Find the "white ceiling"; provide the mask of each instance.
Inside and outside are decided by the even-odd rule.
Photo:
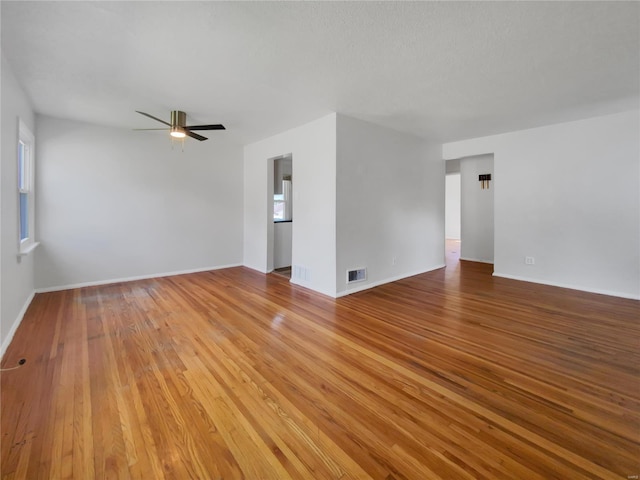
[[[640,2],[138,2],[1,2],[2,51],[39,113],[123,128],[160,126],[133,111],[138,109],[168,120],[170,109],[186,110],[189,123],[225,123],[227,132],[208,132],[211,139],[220,134],[240,143],[253,142],[335,111],[437,141],[451,141],[630,109],[638,106],[640,83]]]

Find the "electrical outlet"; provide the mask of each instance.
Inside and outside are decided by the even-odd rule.
[[[392,258],[392,265],[394,265],[394,267],[397,263],[397,256],[394,255]]]
[[[525,258],[525,264],[528,265],[534,265],[535,263],[535,258],[533,257],[528,256],[526,257]]]

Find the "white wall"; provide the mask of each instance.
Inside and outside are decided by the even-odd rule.
[[[2,54],[1,63],[1,146],[0,179],[1,188],[0,201],[1,216],[0,229],[0,356],[4,353],[32,297],[35,288],[34,271],[34,253],[18,259],[18,205],[17,162],[18,116],[36,136],[34,114],[28,98],[21,88],[14,76],[10,66]],[[40,236],[36,229],[36,237]],[[36,175],[40,174],[36,169]]]
[[[447,174],[445,178],[445,238],[459,240],[461,236],[461,177],[460,173],[455,173],[451,174]]]
[[[627,112],[499,135],[450,143],[443,146],[444,159],[457,158],[493,152],[495,172],[499,184],[495,190],[495,275],[640,299],[640,128],[639,111]],[[524,256],[534,256],[536,265],[525,265]]]
[[[440,267],[444,265],[444,163],[441,159],[440,146],[429,145],[422,139],[342,115],[337,116],[337,252],[336,281],[338,295],[384,283]],[[346,270],[367,267],[367,281],[346,285]]]
[[[291,266],[292,262],[292,222],[274,222],[274,268],[276,269]]]
[[[225,142],[224,135],[215,133],[205,142],[186,140],[183,152],[178,141],[173,148],[168,135],[103,127],[38,115],[37,122],[38,175],[37,226],[42,243],[36,254],[36,286],[43,289],[88,283],[93,283],[242,264],[243,193],[242,147]]]
[[[273,270],[273,163],[270,159],[292,153],[293,161],[293,194],[294,216],[292,236],[292,282],[331,296],[335,296],[335,267],[336,249],[335,238],[336,192],[335,187],[336,169],[336,114],[330,114],[320,119],[255,143],[245,146],[244,153],[244,264],[249,267],[264,272]]]
[[[460,163],[461,201],[461,249],[460,258],[466,260],[493,263],[494,259],[494,193],[496,186],[493,164],[493,155],[480,155],[482,156],[463,158]],[[481,189],[481,183],[478,179],[480,174],[491,174],[492,179],[489,183],[489,188]]]

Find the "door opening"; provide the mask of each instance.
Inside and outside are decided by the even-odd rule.
[[[460,159],[461,203],[460,259],[469,261],[494,264],[494,193],[496,185],[494,171],[494,154],[484,154]]]
[[[274,159],[273,178],[273,225],[274,229],[273,238],[273,272],[284,276],[291,279],[292,251],[293,227],[293,174],[292,155],[290,154]]]
[[[445,258],[447,264],[455,263],[460,259],[461,239],[461,185],[460,160],[448,160],[446,164],[445,189]]]

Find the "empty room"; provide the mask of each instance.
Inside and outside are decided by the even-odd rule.
[[[640,479],[640,2],[395,2],[0,1],[1,40],[0,285],[0,479],[372,479],[389,480],[474,479]]]

